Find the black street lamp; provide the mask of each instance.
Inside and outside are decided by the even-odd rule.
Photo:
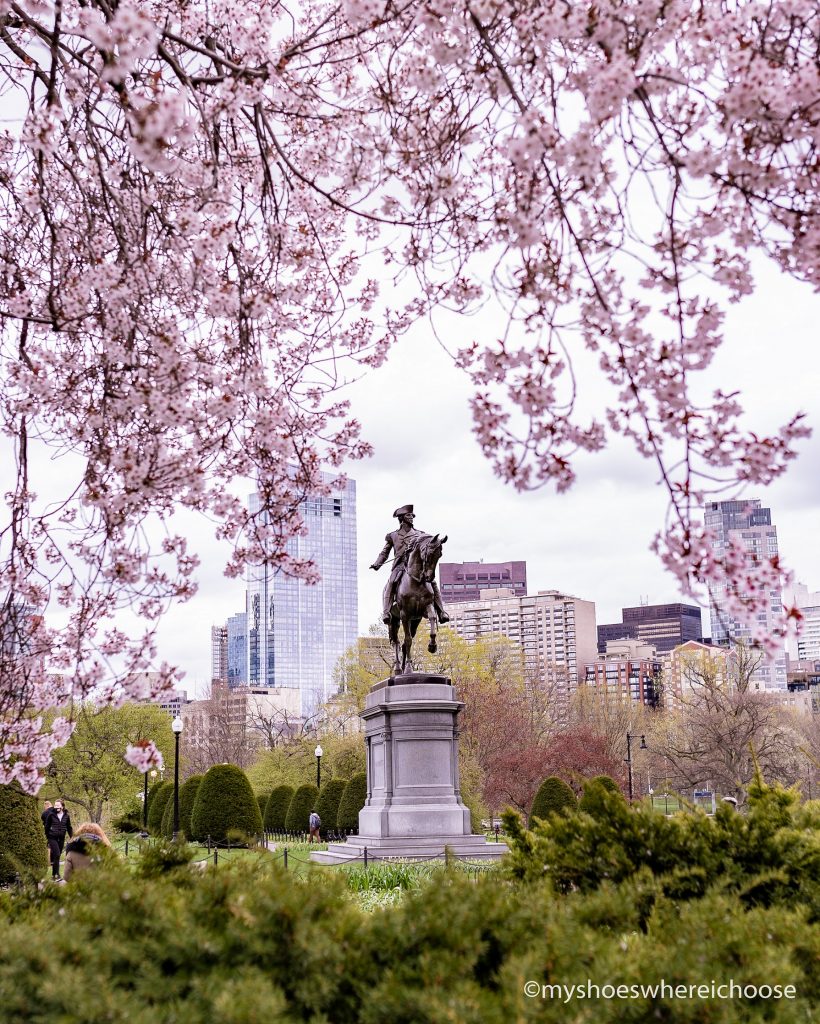
[[[176,716],[173,721],[171,727],[175,737],[174,791],[173,796],[173,842],[177,841],[179,829],[179,746],[180,737],[183,729],[183,722],[180,716]]]
[[[317,762],[317,789],[321,789],[321,760],[323,753],[321,745],[317,745],[315,749],[315,754]]]
[[[148,812],[148,777],[150,773],[152,784],[157,775],[157,769],[151,769],[149,773],[148,769],[144,774],[143,809],[143,822],[142,837],[145,838],[148,836],[147,822]]]
[[[628,781],[629,797],[630,803],[633,799],[633,772],[631,750],[631,740],[639,737],[638,736],[627,733],[627,753],[626,762],[628,766]],[[645,750],[647,747],[645,740],[645,735],[640,735],[640,744],[639,749]]]

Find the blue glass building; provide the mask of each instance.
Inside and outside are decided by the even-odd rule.
[[[233,687],[248,684],[247,615],[244,611],[228,618],[226,625],[227,633],[227,674],[228,686]]]
[[[309,585],[278,570],[249,566],[247,573],[247,681],[250,686],[296,688],[300,691],[302,716],[309,715],[335,692],[334,669],[345,650],[356,642],[358,629],[358,604],[355,482],[350,479],[344,488],[328,496],[307,498],[302,505],[306,534],[290,539],[287,552],[296,557],[313,559],[321,575],[320,583]],[[253,513],[259,509],[259,498],[252,494],[249,507]],[[334,478],[326,474],[323,479],[328,482]]]

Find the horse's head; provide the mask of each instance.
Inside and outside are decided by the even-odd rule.
[[[419,562],[419,577],[422,582],[431,583],[435,577],[435,568],[442,554],[443,544],[448,540],[447,535],[441,537],[437,534],[432,536],[424,535],[419,541],[415,549],[417,553]]]

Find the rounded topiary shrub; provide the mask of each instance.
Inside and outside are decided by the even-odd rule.
[[[319,793],[316,808],[321,820],[321,833],[335,832],[337,828],[337,817],[339,805],[348,780],[333,778],[324,784]]]
[[[147,797],[147,803],[148,813],[150,813],[151,804],[156,794],[165,783],[160,779],[148,788]]]
[[[203,841],[209,836],[213,842],[225,842],[229,833],[241,833],[247,836],[256,836],[262,833],[262,819],[257,801],[248,778],[238,766],[228,764],[214,766],[207,771],[199,786],[191,815],[191,835],[194,840]]]
[[[193,775],[181,785],[179,792],[179,833],[186,838],[190,838],[191,830],[191,815],[197,792],[203,776],[199,775]],[[173,788],[171,796],[167,802],[163,816],[161,828],[161,834],[167,838],[173,838]]]
[[[24,793],[15,785],[0,785],[0,884],[6,884],[19,879],[23,880],[40,879],[46,872],[49,863],[46,839],[39,808],[36,799]]]
[[[256,797],[260,812],[261,813],[264,825],[264,817],[265,811],[270,795],[270,791],[258,793]]]
[[[309,814],[316,808],[319,792],[315,785],[302,785],[295,791],[288,810],[285,825],[285,831],[292,833],[298,833],[307,832],[309,828]]]
[[[345,788],[339,807],[337,815],[337,826],[339,830],[356,832],[358,828],[358,816],[360,811],[364,806],[367,794],[366,772],[361,772],[353,775]]]
[[[273,832],[284,832],[288,810],[294,794],[293,786],[281,785],[273,789],[266,805],[263,819],[265,830]]]
[[[551,812],[559,813],[565,808],[574,808],[577,803],[574,792],[568,784],[556,776],[549,776],[540,786],[533,801],[528,826],[532,827],[534,818],[546,819]]]
[[[598,816],[607,813],[607,803],[614,798],[625,802],[622,792],[615,782],[608,776],[597,776],[585,782],[583,794],[577,805],[579,809],[594,816]]]
[[[161,783],[156,789],[152,799],[149,804],[148,819],[148,832],[158,837],[161,833],[163,816],[168,802],[172,797],[173,793],[173,783],[169,781]]]

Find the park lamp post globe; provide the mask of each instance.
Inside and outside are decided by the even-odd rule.
[[[173,841],[176,842],[178,838],[179,826],[179,746],[180,736],[183,730],[183,722],[181,717],[177,716],[173,719],[171,727],[175,737],[174,787],[173,800]]]
[[[323,755],[323,750],[320,744],[315,747],[315,754],[317,761],[317,789],[321,789],[321,759]]]

